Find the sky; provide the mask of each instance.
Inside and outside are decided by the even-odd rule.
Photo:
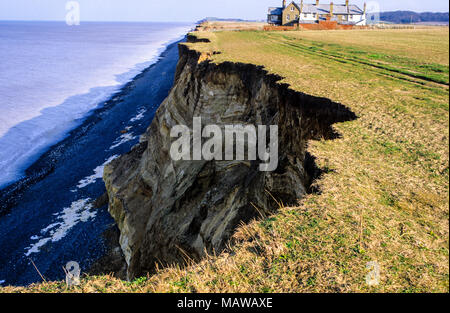
[[[236,18],[255,20],[265,19],[268,6],[279,6],[282,1],[277,0],[147,0],[78,0],[80,11],[80,21],[171,21],[190,22],[197,21],[205,17]],[[67,0],[0,0],[0,20],[56,20],[65,21],[67,12],[66,7]],[[449,12],[449,4],[448,0],[378,0],[380,11],[409,10],[420,12]],[[357,4],[362,8],[364,0],[350,0],[350,3]],[[334,0],[334,3],[345,3],[345,0]],[[305,3],[314,3],[316,0],[305,0]],[[329,3],[331,0],[320,0],[324,3]]]

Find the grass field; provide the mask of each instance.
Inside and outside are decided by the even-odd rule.
[[[317,159],[317,163],[326,173],[315,183],[320,191],[303,199],[297,207],[283,207],[274,215],[240,227],[229,251],[184,268],[176,267],[161,269],[157,275],[127,283],[108,277],[85,277],[81,286],[73,291],[130,292],[430,292],[449,292],[449,27],[431,27],[422,29],[382,30],[262,32],[258,31],[224,32],[198,32],[196,36],[209,38],[211,43],[187,44],[201,51],[221,51],[212,57],[213,62],[231,61],[263,65],[269,72],[279,74],[293,89],[309,94],[328,98],[349,107],[358,116],[358,120],[334,125],[342,137],[332,141],[315,141],[310,143],[309,150]],[[366,266],[371,260],[380,264],[381,283],[377,286],[367,286],[365,278],[368,272]],[[28,289],[6,288],[2,291],[65,291],[64,283],[49,283],[33,286]]]

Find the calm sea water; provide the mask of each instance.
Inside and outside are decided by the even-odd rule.
[[[22,177],[24,170],[36,160],[51,145],[64,138],[68,131],[79,125],[84,117],[138,73],[155,61],[167,44],[181,38],[193,25],[173,23],[83,23],[79,26],[68,26],[64,23],[56,22],[0,22],[0,189]]]

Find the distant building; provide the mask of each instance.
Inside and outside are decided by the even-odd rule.
[[[274,25],[293,26],[299,24],[309,24],[327,20],[331,21],[335,21],[339,24],[346,25],[366,25],[366,4],[364,4],[364,8],[362,11],[357,5],[349,4],[349,0],[346,0],[346,4],[333,4],[333,1],[329,4],[320,4],[320,0],[316,0],[316,4],[307,4],[302,1],[300,3],[292,2],[288,5],[286,5],[286,0],[283,0],[282,7],[272,7],[268,9],[268,23]]]

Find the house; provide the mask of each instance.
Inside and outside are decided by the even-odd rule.
[[[335,4],[332,2],[329,4],[321,4],[320,0],[316,0],[316,4],[306,4],[303,0],[299,3],[293,2],[286,6],[286,0],[283,0],[282,7],[271,7],[268,11],[268,23],[273,25],[292,26],[306,24],[314,24],[319,23],[322,21],[333,21],[343,25],[356,25],[361,26],[366,25],[366,4],[364,4],[364,8],[362,11],[357,5],[349,4],[349,0],[345,0],[346,4]]]

